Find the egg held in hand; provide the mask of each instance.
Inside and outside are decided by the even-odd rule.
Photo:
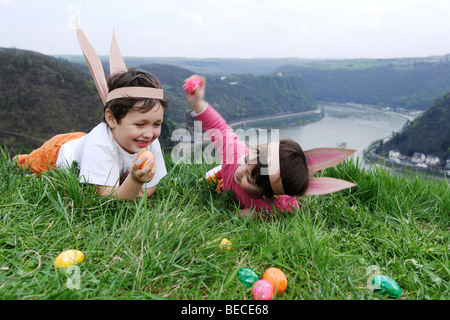
[[[154,161],[155,160],[154,156],[152,152],[148,150],[144,150],[139,156],[138,159],[143,158],[141,157],[147,156],[148,159],[143,163],[140,165],[139,169],[143,169],[150,161]],[[150,171],[154,168],[155,164],[153,164],[151,168],[148,170]]]
[[[202,82],[200,79],[193,77],[195,78],[192,78],[183,85],[183,90],[184,90],[186,94],[190,94],[192,95],[196,93],[196,90],[202,86]]]

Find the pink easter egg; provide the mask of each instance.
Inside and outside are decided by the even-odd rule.
[[[192,78],[183,85],[183,88],[186,94],[195,94],[197,88],[201,87],[202,86],[202,82],[200,79],[193,77],[195,78]]]
[[[272,283],[264,279],[262,279],[257,281],[253,284],[252,295],[253,299],[256,300],[270,300],[273,298],[274,290]]]

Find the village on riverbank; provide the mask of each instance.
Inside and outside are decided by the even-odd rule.
[[[396,171],[403,172],[409,171],[420,172],[427,175],[436,176],[447,179],[450,175],[450,155],[444,163],[436,156],[431,154],[427,155],[416,150],[411,157],[403,154],[396,148],[389,150],[387,154],[379,154],[377,151],[381,145],[385,144],[391,137],[387,137],[385,138],[374,141],[367,149],[363,151],[365,162],[382,165],[388,168],[396,169]],[[408,112],[403,109],[382,108],[383,112],[391,113],[406,119],[408,124],[424,112]]]
[[[409,170],[420,172],[429,175],[447,178],[450,177],[450,157],[446,159],[446,162],[442,164],[439,158],[433,155],[428,155],[418,152],[414,152],[413,156],[409,157],[400,153],[397,149],[389,150],[388,156],[378,154],[376,150],[382,141],[381,139],[372,143],[368,149],[364,151],[364,161],[382,165],[389,168],[394,168],[398,171],[402,172],[411,171]]]

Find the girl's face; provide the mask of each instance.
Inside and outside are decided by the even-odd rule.
[[[105,118],[112,131],[113,136],[115,140],[122,149],[131,154],[137,153],[141,150],[145,148],[160,136],[164,113],[162,106],[159,103],[150,110],[146,112],[142,112],[135,110],[129,110],[125,117],[118,123],[109,109],[105,110]]]
[[[238,163],[239,163],[238,167],[234,174],[234,180],[237,184],[241,186],[243,190],[250,194],[262,195],[261,189],[256,185],[251,175],[251,172],[255,164],[250,164],[253,162],[249,160],[249,153],[239,159]]]

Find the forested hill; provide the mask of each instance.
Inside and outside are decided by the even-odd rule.
[[[100,121],[103,108],[102,104],[85,63],[78,64],[30,51],[0,48],[0,120],[0,144],[24,151],[37,147],[45,140],[56,134],[74,131],[88,132]],[[307,111],[317,109],[314,101],[298,76],[282,76],[275,75],[259,76],[244,75],[227,77],[207,76],[206,98],[228,121],[250,117]],[[183,81],[194,72],[174,66],[153,64],[137,67],[147,70],[159,78],[165,89],[165,96],[171,99],[170,107],[165,115],[162,140],[169,142],[172,128],[185,126],[186,112],[188,108],[182,88]],[[108,66],[104,66],[105,72],[109,74]]]
[[[393,59],[389,60],[367,59],[319,61],[302,65],[288,65],[278,68],[277,72],[299,75],[305,83],[306,87],[317,101],[348,102],[377,105],[381,107],[402,108],[409,110],[425,110],[441,97],[450,91],[450,55],[426,59]]]
[[[420,117],[415,120],[400,133],[396,134],[391,140],[384,144],[383,150],[386,155],[393,149],[397,149],[404,155],[412,156],[414,152],[418,152],[439,157],[443,164],[450,155],[450,93],[448,93],[434,104]]]
[[[211,59],[131,57],[125,57],[125,61],[131,66],[154,64],[169,64],[210,76],[212,75],[229,76],[233,74],[251,74],[256,75],[281,73],[300,76],[308,90],[316,101],[341,102],[352,102],[375,105],[380,107],[401,108],[412,111],[419,110],[424,111],[443,95],[450,91],[450,54],[442,56],[418,57],[386,59],[309,59],[291,58],[269,59]],[[70,61],[84,64],[84,57],[80,55],[63,56]],[[101,56],[102,61],[108,61],[108,57]]]
[[[317,108],[313,98],[306,89],[300,77],[292,75],[281,76],[275,75],[246,75],[214,76],[210,75],[206,77],[206,94],[205,99],[218,110],[223,117],[228,121],[261,116],[300,112],[313,110]],[[186,78],[192,75],[192,71],[169,65],[145,65],[139,67],[152,73],[162,81],[171,100],[171,104],[177,107],[167,111],[171,119],[178,123],[185,121],[185,115],[177,111],[182,108],[186,108],[185,96],[180,86]]]
[[[102,111],[102,104],[90,76],[78,66],[60,59],[55,59],[39,53],[14,49],[0,49],[0,143],[20,149],[22,147],[36,147],[54,134],[75,131],[86,131],[91,129],[93,125],[98,122]]]

